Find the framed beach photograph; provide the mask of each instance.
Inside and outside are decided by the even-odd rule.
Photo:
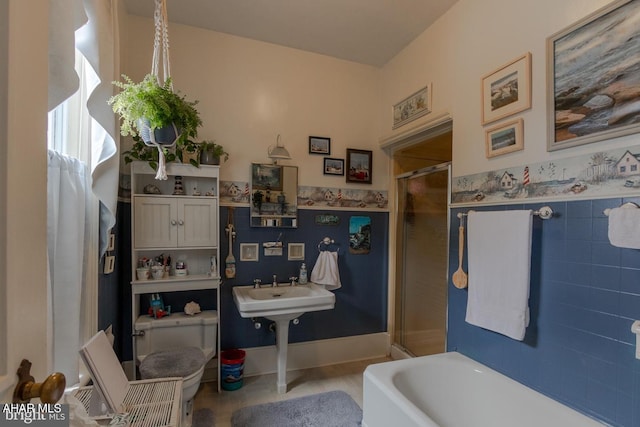
[[[347,168],[346,182],[361,183],[365,183],[372,184],[372,151],[367,150],[347,149],[346,170]]]
[[[305,253],[305,243],[288,243],[288,247],[287,251],[288,255],[288,260],[291,261],[300,260],[304,261]]]
[[[519,119],[504,123],[487,130],[485,133],[486,153],[486,157],[489,158],[524,149],[523,119],[519,118]]]
[[[309,136],[309,153],[313,154],[330,155],[330,143],[331,139],[327,137]]]
[[[431,112],[431,84],[427,85],[394,105],[392,109],[393,124],[391,129],[395,129],[408,123]]]
[[[240,261],[244,261],[257,262],[259,259],[259,247],[258,243],[240,243]]]
[[[527,109],[531,108],[531,54],[528,52],[486,75],[481,79],[482,114],[481,123],[485,125]]]
[[[618,137],[639,132],[640,124],[637,119],[640,83],[638,72],[640,65],[640,27],[636,24],[640,16],[640,2],[625,0],[615,1],[547,39],[547,121],[548,127],[547,150],[552,151]]]
[[[276,165],[252,163],[252,188],[260,190],[268,190],[282,191],[282,175],[283,171],[282,166]]]
[[[323,167],[323,173],[326,175],[333,175],[344,176],[344,159],[330,158],[324,158]]]

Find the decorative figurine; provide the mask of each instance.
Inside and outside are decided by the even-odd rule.
[[[174,188],[173,195],[184,195],[185,193],[183,187],[182,180],[182,176],[176,175],[175,178]]]

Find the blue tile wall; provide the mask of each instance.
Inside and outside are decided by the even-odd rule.
[[[461,352],[524,384],[591,416],[615,426],[640,427],[640,360],[635,359],[635,337],[630,330],[633,321],[640,318],[640,250],[616,248],[609,243],[607,235],[608,221],[603,209],[616,207],[627,201],[639,203],[640,199],[613,198],[609,199],[549,203],[556,215],[548,220],[534,219],[530,292],[530,324],[523,342],[465,323],[467,291],[457,289],[449,283],[447,350]],[[449,276],[457,269],[458,240],[457,227],[451,227]],[[538,209],[542,203],[474,208],[478,210],[525,209]],[[469,208],[451,210],[451,224],[458,224],[457,214]]]
[[[336,301],[334,310],[306,313],[301,316],[299,325],[291,325],[289,335],[290,343],[383,332],[387,330],[388,272],[388,223],[389,217],[388,212],[330,211],[339,217],[339,224],[335,226],[324,226],[315,224],[315,215],[326,212],[315,210],[299,210],[298,229],[260,228],[249,227],[249,208],[235,207],[234,212],[234,223],[237,234],[233,244],[236,261],[236,277],[232,279],[223,278],[220,313],[222,323],[221,338],[222,349],[275,345],[275,335],[266,328],[269,322],[263,319],[263,327],[256,331],[251,320],[241,318],[232,297],[232,286],[251,285],[256,277],[267,283],[271,282],[274,273],[280,281],[285,281],[291,276],[297,276],[302,261],[287,261],[287,243],[305,243],[305,261],[310,275],[318,255],[318,244],[325,236],[335,240],[339,253],[338,260],[342,287],[335,291]],[[131,360],[130,284],[131,278],[130,260],[131,254],[129,246],[130,238],[130,205],[123,203],[118,212],[123,214],[118,219],[122,227],[119,231],[119,239],[126,243],[119,255],[119,262],[124,262],[127,267],[120,269],[118,300],[116,305],[110,298],[100,302],[99,310],[104,318],[120,318],[120,330],[116,331],[116,336],[122,335],[120,360]],[[371,218],[372,238],[370,253],[365,255],[349,254],[349,219],[353,216],[367,216]],[[163,301],[178,310],[191,300],[197,301],[203,309],[216,309],[215,301],[207,290],[163,294]],[[243,262],[239,260],[239,243],[260,243],[259,262]],[[224,206],[220,210],[220,240],[222,269],[228,250],[228,237],[224,231],[228,216],[228,209]],[[281,232],[284,245],[284,256],[264,257],[261,243],[277,240]],[[141,310],[145,309],[144,298],[141,302]]]
[[[266,283],[270,282],[273,274],[283,279],[297,275],[302,261],[287,261],[287,243],[305,243],[305,261],[310,275],[318,255],[318,244],[325,236],[335,240],[339,252],[338,261],[342,287],[335,291],[336,301],[334,310],[307,313],[300,317],[300,324],[290,326],[289,342],[300,342],[382,332],[386,330],[387,317],[388,259],[388,212],[336,211],[331,212],[339,217],[339,224],[335,226],[315,225],[315,216],[326,212],[314,210],[299,210],[298,229],[249,228],[249,208],[235,208],[234,217],[237,233],[234,245],[236,256],[236,278],[225,279],[221,293],[222,317],[222,349],[275,345],[275,335],[265,327],[257,331],[250,320],[241,318],[233,301],[232,287],[238,285],[251,285],[256,277]],[[349,219],[353,216],[367,216],[371,218],[372,237],[370,254],[365,255],[350,254],[348,236]],[[260,243],[276,240],[281,232],[284,243],[284,255],[280,257],[265,257],[261,248],[259,262],[240,262],[237,254],[240,243]],[[227,209],[223,207],[221,211],[221,229],[227,221]],[[221,248],[228,248],[227,235],[221,235]],[[221,259],[226,256],[227,250],[223,250]],[[262,321],[265,326],[269,321]]]

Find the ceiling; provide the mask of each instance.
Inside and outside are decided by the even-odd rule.
[[[450,8],[458,0],[166,0],[169,21],[290,47],[369,65],[380,67],[390,60]],[[123,0],[129,14],[153,17],[154,0]]]

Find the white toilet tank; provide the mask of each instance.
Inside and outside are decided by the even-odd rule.
[[[148,354],[171,347],[185,347],[189,346],[201,348],[207,362],[215,355],[217,340],[217,330],[218,316],[216,310],[202,312],[194,315],[187,315],[182,312],[177,313],[158,319],[145,315],[139,316],[135,323],[135,332],[141,332],[145,334],[136,338],[138,361],[142,361]]]

